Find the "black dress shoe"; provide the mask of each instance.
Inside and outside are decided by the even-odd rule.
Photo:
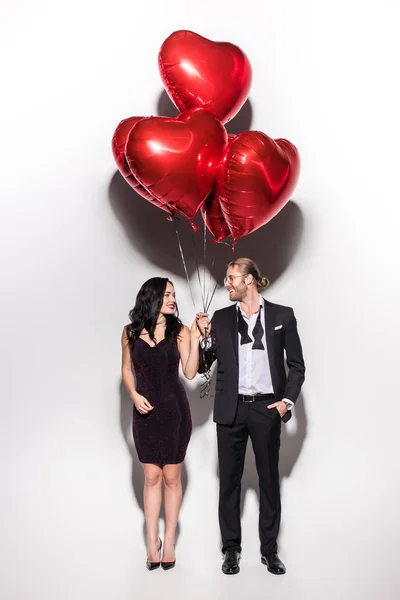
[[[160,567],[161,561],[154,562],[147,560],[146,563],[146,568],[150,571],[154,570]],[[158,551],[161,559],[161,554],[162,542],[160,538],[159,543],[160,541],[160,546]]]
[[[222,572],[225,574],[236,574],[240,571],[239,562],[240,558],[240,554],[238,550],[234,549],[228,549],[225,553],[224,561],[222,567]]]
[[[278,553],[272,553],[265,556],[262,556],[261,559],[262,564],[266,565],[269,572],[273,574],[277,574],[278,575],[286,573],[286,569],[284,564],[279,558]]]

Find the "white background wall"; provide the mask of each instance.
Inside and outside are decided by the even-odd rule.
[[[2,492],[0,549],[1,597],[7,600],[171,598],[247,598],[350,599],[395,599],[400,591],[397,561],[399,537],[398,430],[399,232],[398,3],[394,0],[278,1],[234,3],[223,0],[145,2],[76,0],[67,2],[3,0],[0,13],[1,99],[0,124],[2,289],[1,294],[1,428]],[[230,579],[220,573],[215,435],[210,402],[198,398],[199,380],[188,386],[195,427],[186,462],[185,491],[175,571],[148,573],[145,569],[140,467],[126,440],[131,406],[120,385],[120,334],[141,282],[154,275],[169,275],[175,282],[183,320],[189,324],[194,314],[173,234],[160,211],[135,196],[116,173],[109,144],[115,127],[122,117],[170,112],[157,71],[157,54],[162,41],[175,29],[191,29],[211,39],[235,42],[248,54],[255,74],[249,102],[233,127],[257,128],[274,137],[286,137],[298,146],[302,159],[302,176],[292,201],[272,223],[237,246],[238,255],[250,253],[274,282],[267,294],[268,299],[295,307],[308,370],[296,418],[282,433],[282,472],[283,520],[279,550],[289,569],[285,578],[273,578],[258,561],[256,474],[250,454],[244,482],[242,573]],[[213,301],[213,311],[228,302],[222,289]],[[218,258],[220,266],[231,257],[225,246]]]

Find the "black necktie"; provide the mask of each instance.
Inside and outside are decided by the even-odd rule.
[[[264,348],[262,341],[262,339],[264,332],[261,321],[260,313],[262,312],[260,307],[258,314],[257,320],[254,328],[252,332],[254,339],[252,349],[263,350]],[[244,319],[240,309],[238,309],[238,331],[241,337],[240,342],[241,345],[247,344],[252,341],[248,333],[248,325]]]

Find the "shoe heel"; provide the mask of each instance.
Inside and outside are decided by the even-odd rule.
[[[166,571],[167,570],[169,570],[175,567],[176,561],[176,560],[172,561],[161,561],[161,568]],[[175,545],[174,546],[175,548]]]
[[[162,565],[161,561],[154,562],[146,560],[146,568],[150,571],[152,571],[160,567],[161,563]],[[161,557],[162,541],[163,540],[159,539],[160,543],[159,553],[160,559]]]

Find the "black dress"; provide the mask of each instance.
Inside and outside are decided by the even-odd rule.
[[[180,357],[176,341],[163,339],[155,346],[151,346],[141,338],[137,338],[131,348],[131,356],[136,378],[136,386],[137,392],[145,397],[154,408],[148,413],[144,415],[138,412],[134,405],[133,412],[133,435],[138,456],[141,463],[163,464],[177,464],[183,462],[191,435],[192,425],[189,404],[184,388],[179,378],[179,365]]]

